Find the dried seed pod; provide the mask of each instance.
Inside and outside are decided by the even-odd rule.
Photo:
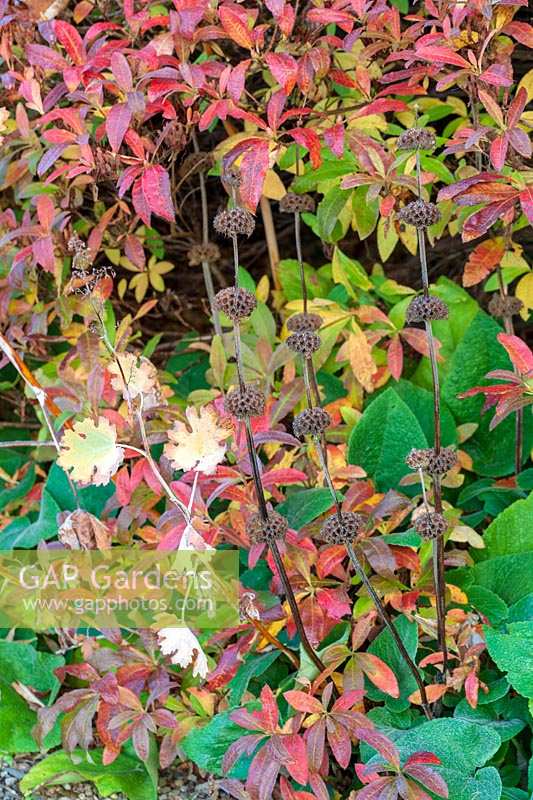
[[[237,322],[249,316],[256,309],[257,301],[255,295],[246,289],[238,287],[228,287],[219,291],[215,296],[215,305],[218,310],[226,314],[232,321]]]
[[[441,216],[438,208],[435,204],[420,199],[418,199],[409,203],[398,212],[398,219],[403,222],[414,226],[419,229],[424,229],[438,222]]]
[[[205,244],[196,244],[191,247],[187,254],[190,267],[200,265],[204,262],[211,264],[216,263],[220,258],[220,251],[218,247],[215,243],[209,242]]]
[[[290,350],[301,355],[305,358],[311,357],[313,353],[319,349],[321,342],[321,338],[315,331],[305,330],[293,333],[287,338],[286,343]]]
[[[400,150],[432,150],[435,148],[436,142],[434,134],[426,128],[410,128],[402,133],[399,137],[397,143],[397,148]]]
[[[293,424],[293,430],[296,437],[303,438],[307,435],[321,435],[331,423],[331,417],[325,410],[319,407],[308,408],[299,413],[294,419]]]
[[[316,331],[321,327],[323,320],[318,314],[310,313],[299,313],[294,315],[287,320],[287,329],[293,332],[309,331]]]
[[[340,519],[338,514],[334,514],[328,518],[322,526],[319,536],[329,544],[350,544],[363,529],[365,524],[365,518],[360,514],[353,512],[341,512]]]
[[[179,170],[180,177],[191,177],[200,173],[207,172],[213,166],[214,160],[212,154],[208,152],[191,152],[184,160]]]
[[[224,404],[226,411],[234,416],[238,419],[244,419],[248,417],[259,416],[263,414],[265,406],[265,396],[261,391],[251,384],[246,384],[242,387],[238,387],[230,391],[226,396]]]
[[[406,312],[406,322],[409,324],[429,321],[434,320],[443,320],[448,318],[448,305],[438,297],[433,295],[426,296],[420,295],[411,300]]]
[[[284,537],[289,527],[287,519],[276,511],[269,510],[268,517],[264,520],[259,511],[251,516],[246,527],[248,536],[253,543],[265,543],[269,544]]]
[[[417,517],[414,524],[416,532],[425,539],[433,539],[442,536],[448,528],[448,524],[444,516],[437,512],[424,512]]]
[[[413,470],[425,469],[428,462],[428,448],[413,448],[408,454],[405,459],[405,463]]]
[[[520,313],[523,306],[522,302],[519,298],[511,296],[501,296],[498,294],[494,294],[489,303],[488,308],[489,312],[492,316],[501,318],[506,317],[511,317]]]
[[[249,237],[253,232],[255,228],[255,220],[252,214],[245,209],[240,207],[231,208],[219,211],[215,217],[214,222],[214,227],[217,232],[227,237],[242,235]]]
[[[427,449],[427,463],[425,469],[428,474],[435,476],[444,475],[457,464],[457,454],[453,446],[446,446],[448,447],[441,448],[439,452],[432,448]]]
[[[292,213],[313,212],[315,209],[315,202],[311,195],[307,194],[298,194],[291,192],[287,192],[281,199],[279,203],[279,208],[282,213]]]

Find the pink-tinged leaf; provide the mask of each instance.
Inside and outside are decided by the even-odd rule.
[[[344,127],[342,123],[339,123],[327,129],[324,133],[324,140],[333,153],[339,158],[343,157],[344,149]]]
[[[411,347],[422,355],[428,357],[429,353],[428,343],[426,334],[424,330],[409,327],[403,329],[401,332],[401,336]],[[434,339],[438,360],[442,360],[440,353],[441,342],[437,339]]]
[[[75,65],[82,65],[86,61],[87,55],[81,38],[75,27],[65,21],[59,20],[55,20],[54,25],[54,31],[58,40],[63,46]]]
[[[481,80],[490,85],[498,87],[511,87],[513,82],[512,73],[505,64],[493,64],[479,76]]]
[[[439,192],[437,198],[437,202],[455,198],[458,195],[462,193],[471,187],[481,183],[493,182],[497,179],[504,177],[504,176],[498,173],[480,173],[448,186],[443,187]]]
[[[298,734],[288,734],[279,737],[275,737],[278,745],[276,749],[281,754],[281,762],[287,770],[289,774],[297,783],[305,785],[308,779],[308,770],[306,746],[304,739]]]
[[[32,250],[36,263],[40,265],[48,272],[53,273],[55,268],[55,264],[53,242],[51,236],[46,236],[35,240],[32,244]]]
[[[320,151],[320,140],[318,134],[313,130],[309,128],[297,128],[287,133],[297,142],[308,150],[313,168],[318,168],[322,162]]]
[[[291,56],[287,54],[266,54],[265,60],[273,76],[286,94],[289,95],[296,84],[298,68],[296,60]]]
[[[397,679],[390,667],[383,661],[375,655],[366,652],[364,653],[357,653],[355,656],[358,664],[371,682],[382,691],[391,696],[397,698],[399,697],[399,688]]]
[[[449,64],[471,70],[471,65],[467,60],[451,49],[443,46],[423,46],[416,49],[416,57],[438,64]]]
[[[390,112],[396,112],[408,110],[408,107],[404,101],[390,99],[388,98],[382,98],[373,101],[359,110],[354,116],[358,118],[375,114],[380,114]]]
[[[55,208],[52,200],[49,196],[43,195],[38,197],[36,201],[37,215],[41,226],[46,233],[51,229],[55,215]]]
[[[486,91],[482,89],[478,89],[478,95],[479,99],[494,120],[502,127],[504,127],[504,122],[503,113],[497,101]]]
[[[531,140],[527,133],[517,126],[508,130],[508,136],[511,146],[521,155],[528,159],[531,157],[532,151],[532,147]]]
[[[505,214],[513,209],[514,203],[514,197],[507,199],[492,203],[485,208],[475,213],[467,219],[463,226],[462,240],[466,242],[477,238],[487,232],[491,226]]]
[[[343,769],[347,768],[350,762],[352,753],[352,746],[350,737],[347,731],[342,725],[335,723],[333,719],[327,718],[326,722],[327,740],[330,747],[337,762]]]
[[[251,49],[253,45],[253,38],[248,23],[248,16],[245,10],[241,7],[234,3],[229,3],[219,7],[218,11],[221,24],[228,36],[237,44],[246,49]]]
[[[127,104],[123,103],[112,106],[107,116],[105,124],[106,133],[113,152],[117,152],[120,148],[131,121],[132,113]]]
[[[153,165],[144,170],[141,178],[143,193],[146,199],[146,202],[152,213],[156,214],[169,221],[174,221],[174,212],[171,195],[169,174],[161,165]]]
[[[309,11],[306,18],[311,22],[324,26],[333,23],[338,25],[343,30],[349,32],[353,27],[355,20],[353,16],[346,12],[322,8],[316,8]]]
[[[246,73],[251,63],[250,59],[243,60],[235,67],[231,71],[231,73],[227,83],[227,92],[235,104],[239,103],[245,87],[245,83]]]
[[[477,709],[479,690],[479,679],[475,672],[471,671],[466,678],[464,683],[465,697],[468,703],[473,709]]]
[[[442,684],[434,684],[425,686],[427,698],[429,703],[435,702],[441,698],[448,691],[448,687]],[[409,695],[409,700],[416,705],[421,705],[422,703],[420,690],[418,690]]]
[[[393,378],[397,381],[400,379],[403,368],[403,347],[399,335],[395,335],[391,340],[387,352],[387,366]]]
[[[111,69],[119,87],[125,92],[130,92],[133,88],[133,82],[131,70],[128,62],[123,53],[116,51],[111,55]]]
[[[335,712],[342,712],[350,710],[355,704],[361,703],[362,700],[365,694],[364,690],[360,689],[352,689],[354,690],[345,691],[334,703],[332,711]]]
[[[505,161],[507,154],[509,142],[508,134],[506,133],[496,137],[491,144],[490,151],[490,156],[491,162],[495,169],[501,170],[505,164]]]
[[[441,760],[433,753],[426,751],[420,751],[416,752],[409,756],[404,765],[404,768],[409,766],[413,764],[432,764],[437,766],[441,764]]]
[[[280,768],[280,763],[273,755],[271,747],[267,744],[257,754],[254,758],[249,768],[246,784],[246,788],[250,797],[256,798],[256,800],[271,800],[273,795],[273,791]]]
[[[321,714],[324,710],[319,700],[309,695],[302,691],[294,690],[290,690],[284,693],[284,697],[290,705],[298,711],[309,713],[316,713]]]
[[[523,340],[516,336],[501,333],[496,337],[500,343],[506,350],[513,364],[521,375],[527,375],[533,371],[533,353]]]
[[[357,728],[356,733],[357,737],[369,745],[379,753],[383,757],[386,762],[398,767],[400,762],[399,752],[393,741],[383,734],[373,729],[367,728]]]
[[[510,128],[515,127],[518,123],[523,113],[528,100],[527,92],[525,88],[521,87],[509,107],[507,114],[507,123]]]
[[[284,91],[280,89],[272,94],[267,105],[267,118],[269,127],[274,131],[278,129],[283,111],[287,98],[287,96]]]
[[[305,731],[305,737],[307,748],[307,756],[309,768],[312,772],[318,772],[322,765],[325,748],[326,722],[324,717],[322,717]]]
[[[125,241],[124,252],[127,257],[134,265],[140,269],[144,268],[146,261],[144,248],[138,237],[132,234],[127,234]]]
[[[282,775],[279,783],[282,800],[316,800],[315,796],[308,792],[294,790],[288,780]]]
[[[67,62],[62,55],[51,48],[37,44],[28,44],[25,48],[25,54],[30,64],[46,69],[57,71],[61,71],[68,66]]]
[[[441,776],[429,767],[417,764],[412,764],[405,768],[404,772],[417,780],[426,788],[433,793],[443,798],[448,798],[449,794],[447,784]]]
[[[244,754],[250,755],[254,751],[256,747],[265,737],[261,734],[244,735],[230,744],[224,755],[222,763],[222,771],[225,773],[229,772],[239,758]]]
[[[522,44],[529,48],[533,48],[533,27],[527,23],[523,22],[512,21],[504,27],[502,32],[512,37]]]
[[[238,725],[249,730],[253,730],[262,731],[264,727],[262,719],[253,715],[245,709],[241,708],[231,712],[230,715],[230,719]]]
[[[151,220],[151,211],[142,188],[142,181],[140,177],[134,181],[131,192],[132,200],[135,211],[146,225],[150,226]]]
[[[533,185],[528,185],[525,189],[521,191],[519,197],[522,210],[531,225],[533,225]]]
[[[381,777],[361,789],[357,794],[357,800],[382,800],[383,796],[387,796],[383,794],[393,789],[397,796],[394,777]]]
[[[476,285],[486,278],[500,263],[505,252],[505,246],[502,240],[489,239],[477,245],[471,253],[466,263],[463,278],[463,286],[468,287]]]
[[[333,573],[336,569],[347,558],[345,546],[341,545],[333,545],[322,550],[318,556],[317,571],[318,576],[322,579]]]
[[[279,717],[279,713],[276,699],[270,687],[266,685],[262,688],[260,695],[262,706],[261,712],[253,712],[256,713],[260,713],[266,729],[273,732],[277,728]]]
[[[319,604],[324,611],[326,615],[335,620],[339,620],[343,617],[351,614],[351,605],[345,591],[341,586],[336,588],[323,588],[317,589],[316,597]]]
[[[242,159],[240,167],[242,181],[240,189],[240,197],[246,207],[253,212],[256,208],[259,202],[263,189],[265,179],[269,166],[270,159],[269,150],[269,143],[265,140],[260,140],[260,143],[246,152]]]

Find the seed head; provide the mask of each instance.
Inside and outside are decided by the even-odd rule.
[[[416,519],[414,525],[416,532],[425,539],[434,539],[443,535],[448,528],[448,524],[443,515],[437,512],[426,512],[419,515]]]
[[[265,406],[265,396],[261,391],[251,384],[245,384],[242,388],[238,387],[230,391],[227,395],[224,402],[225,410],[234,416],[238,419],[244,419],[248,417],[259,416],[263,414]]]
[[[406,322],[409,324],[429,321],[434,320],[443,320],[448,318],[448,308],[445,302],[438,297],[433,295],[426,296],[420,295],[412,299],[406,311]]]
[[[406,464],[413,470],[425,469],[427,465],[428,461],[427,454],[429,449],[423,448],[413,448],[408,454],[405,459]]]
[[[232,208],[219,211],[215,217],[214,222],[214,227],[217,232],[227,237],[242,235],[249,237],[253,232],[255,228],[255,220],[252,214],[243,208],[239,207]]]
[[[191,177],[200,173],[207,172],[213,165],[213,157],[211,153],[207,152],[192,152],[184,160],[179,170],[180,177]]]
[[[289,318],[287,322],[287,327],[291,332],[316,331],[321,327],[323,320],[318,314],[310,313],[299,313]]]
[[[518,314],[523,307],[523,303],[519,298],[510,296],[501,296],[498,294],[494,294],[489,303],[488,308],[489,312],[492,316],[501,318],[506,317],[511,317]]]
[[[305,330],[293,333],[287,338],[286,343],[290,350],[301,355],[305,358],[309,358],[313,353],[319,349],[321,342],[321,338],[316,332],[309,330]]]
[[[205,244],[196,244],[191,247],[187,254],[190,267],[200,265],[204,262],[211,264],[216,263],[220,258],[220,250],[216,244],[209,242]]]
[[[280,212],[284,213],[313,212],[315,209],[315,203],[313,198],[308,194],[297,194],[292,192],[288,192],[281,199],[279,203]]]
[[[424,229],[438,222],[441,216],[438,207],[432,203],[419,199],[409,203],[398,212],[398,219],[403,222],[414,226],[419,229]]]
[[[364,527],[365,521],[364,517],[360,514],[353,512],[342,512],[339,519],[338,515],[334,514],[327,519],[323,525],[320,532],[320,537],[329,544],[350,544],[361,531]]]
[[[399,137],[397,143],[397,148],[400,150],[434,150],[436,143],[435,138],[432,132],[424,128],[412,128],[403,132]]]
[[[319,407],[305,409],[294,418],[293,427],[294,434],[299,438],[303,438],[307,435],[321,435],[331,423],[331,417],[325,410]]]
[[[246,289],[238,287],[228,287],[219,291],[215,297],[215,305],[218,310],[226,314],[232,321],[236,322],[249,316],[256,309],[257,301],[255,295]]]
[[[271,543],[284,537],[289,527],[287,519],[276,511],[270,510],[267,519],[263,519],[260,513],[253,514],[249,520],[247,526],[247,532],[249,537],[253,543]]]
[[[438,453],[434,448],[412,449],[406,458],[406,462],[409,467],[414,470],[422,469],[428,474],[434,476],[444,475],[457,464],[457,455],[454,447],[449,446],[440,449]]]

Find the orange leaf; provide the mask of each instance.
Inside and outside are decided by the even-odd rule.
[[[438,700],[448,691],[448,686],[441,684],[434,684],[425,687],[428,701],[430,703],[436,702]],[[417,705],[421,705],[422,703],[420,692],[418,689],[408,697],[409,701]]]
[[[463,276],[463,286],[467,287],[475,285],[479,283],[487,277],[500,263],[505,251],[505,246],[501,238],[496,239],[490,239],[481,243],[476,246],[470,255],[466,264]]]

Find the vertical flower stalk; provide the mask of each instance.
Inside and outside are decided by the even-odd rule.
[[[238,235],[250,236],[256,225],[253,216],[243,208],[236,205],[218,213],[214,221],[214,227],[220,233],[232,239],[234,258],[235,285],[219,291],[215,298],[216,307],[232,320],[234,331],[234,341],[238,386],[228,393],[225,400],[225,409],[244,424],[247,447],[257,499],[258,512],[251,516],[248,526],[248,533],[252,541],[266,543],[271,553],[283,587],[302,646],[311,660],[320,672],[325,671],[326,667],[315,651],[307,636],[297,602],[276,541],[284,537],[288,529],[288,522],[283,516],[270,508],[266,501],[261,478],[261,467],[254,443],[250,417],[259,416],[264,412],[265,402],[264,394],[253,385],[246,383],[242,356],[240,322],[251,314],[256,306],[256,298],[251,292],[239,286],[239,260]],[[234,171],[226,177],[226,184],[232,187],[233,202],[236,203],[238,176]]]
[[[335,511],[325,522],[321,532],[322,538],[333,544],[344,544],[351,562],[356,572],[374,604],[383,624],[388,630],[396,644],[401,655],[412,674],[420,692],[423,710],[428,719],[432,718],[425,687],[417,667],[411,658],[381,599],[375,590],[354,550],[353,539],[364,529],[364,518],[358,514],[342,511],[328,466],[325,432],[331,422],[329,414],[320,406],[321,400],[312,357],[322,344],[318,332],[322,321],[319,315],[308,312],[308,295],[302,254],[300,224],[300,212],[314,210],[314,202],[310,196],[287,193],[280,203],[280,210],[285,213],[293,213],[296,251],[299,266],[303,304],[303,312],[295,315],[288,320],[287,326],[291,332],[286,341],[289,349],[302,357],[307,407],[294,418],[293,433],[300,439],[311,436],[317,451],[325,482],[330,491]]]
[[[408,204],[399,212],[398,217],[402,222],[415,226],[417,230],[422,286],[422,295],[415,298],[408,307],[406,318],[408,322],[420,322],[424,324],[432,376],[434,419],[434,441],[433,448],[427,451],[428,457],[439,463],[444,452],[449,453],[449,448],[443,449],[441,437],[441,397],[436,346],[432,328],[432,320],[447,319],[448,309],[438,297],[430,295],[426,245],[426,229],[440,219],[440,213],[436,205],[423,199],[420,150],[434,150],[436,140],[431,132],[423,128],[415,127],[404,132],[398,139],[398,150],[415,150],[417,190],[418,199]],[[446,614],[445,599],[444,544],[443,535],[447,527],[443,514],[441,478],[443,473],[436,469],[431,474],[433,481],[433,497],[435,512],[429,512],[427,508],[418,523],[418,529],[433,539],[433,566],[436,602],[438,637],[439,647],[443,656],[443,678],[448,672],[448,659],[445,622]]]

